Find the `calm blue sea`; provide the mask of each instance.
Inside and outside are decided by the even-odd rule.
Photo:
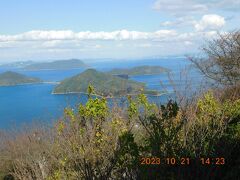
[[[51,93],[54,88],[55,84],[35,84],[33,85],[24,85],[4,87],[0,87],[0,129],[7,129],[13,126],[18,126],[22,124],[27,124],[33,121],[52,122],[62,116],[63,109],[68,106],[74,108],[80,103],[84,103],[88,100],[85,94],[72,95],[53,95]],[[180,89],[185,87],[187,82],[191,81],[192,87],[197,88],[202,78],[198,72],[193,69],[189,70],[190,62],[183,58],[167,58],[165,59],[156,59],[134,60],[121,60],[123,61],[116,60],[112,62],[108,61],[96,62],[89,62],[88,64],[93,68],[103,71],[107,71],[113,68],[128,68],[141,65],[159,65],[171,69],[172,72],[170,76],[168,74],[132,76],[131,79],[141,82],[145,82],[148,88],[152,89],[173,91],[172,82],[174,86]],[[25,71],[18,69],[13,70],[27,75],[43,79],[44,81],[55,82],[82,72],[85,69],[63,70],[28,71]],[[149,97],[150,101],[156,102],[160,104],[165,102],[169,96],[165,96],[159,97]],[[9,69],[0,69],[0,73],[5,71]]]

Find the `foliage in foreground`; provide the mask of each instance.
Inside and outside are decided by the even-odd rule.
[[[207,178],[218,179],[224,179],[237,178],[239,170],[240,126],[240,99],[221,101],[214,96],[213,92],[208,92],[203,97],[199,98],[196,104],[192,104],[184,109],[175,102],[170,100],[167,104],[159,107],[154,104],[149,103],[145,95],[139,94],[137,98],[129,97],[127,109],[115,106],[110,109],[105,98],[94,98],[89,95],[89,101],[84,105],[80,104],[77,110],[66,108],[64,113],[65,115],[63,119],[59,120],[51,131],[47,131],[42,129],[32,130],[21,135],[18,135],[13,138],[8,138],[2,141],[0,160],[0,176],[11,179],[47,179],[51,180],[66,179],[175,179]],[[141,157],[158,157],[162,159],[169,157],[173,157],[177,160],[183,157],[189,157],[191,161],[190,165],[185,166],[177,164],[175,165],[169,165],[162,163],[159,165],[141,165]],[[200,157],[224,157],[226,161],[225,165],[201,165],[198,161]],[[94,89],[90,86],[89,93],[94,93]]]

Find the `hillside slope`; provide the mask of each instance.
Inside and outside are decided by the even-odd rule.
[[[35,63],[27,66],[23,69],[28,70],[55,70],[70,69],[83,68],[88,66],[82,61],[77,59],[72,59],[70,60],[61,60],[50,62]]]
[[[88,69],[82,73],[70,78],[64,80],[54,89],[53,93],[57,93],[55,94],[61,93],[82,92],[87,92],[87,87],[88,89],[89,84],[93,85],[95,89],[97,94],[102,95],[123,95],[136,93],[141,91],[141,89],[144,89],[145,85],[142,83],[137,82],[130,80],[125,79],[111,75],[101,72],[99,72],[93,69]]]
[[[121,69],[117,68],[112,70],[107,73],[111,74],[116,75],[122,74],[131,75],[149,75],[160,74],[166,72],[170,71],[169,70],[160,66],[149,66],[145,65],[147,66],[138,66],[133,68],[127,69]]]
[[[21,84],[33,83],[37,83],[41,82],[41,80],[37,78],[29,77],[19,73],[8,71],[6,72],[5,72],[1,74],[0,75],[0,86],[9,86]]]

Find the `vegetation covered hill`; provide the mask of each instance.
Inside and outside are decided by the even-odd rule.
[[[147,66],[140,66],[128,69],[118,69],[120,68],[114,69],[108,72],[109,73],[115,75],[125,74],[128,75],[147,75],[160,74],[166,72],[170,71],[169,70],[160,66],[149,66],[145,65]]]
[[[102,95],[122,95],[139,93],[144,88],[145,84],[137,82],[130,80],[125,79],[111,75],[101,72],[99,72],[93,69],[88,69],[82,73],[71,78],[64,80],[54,89],[54,93],[60,93],[81,92],[87,92],[87,91],[89,84],[91,84],[95,87],[96,91],[97,94]]]
[[[56,70],[66,69],[70,69],[83,68],[88,66],[82,61],[77,59],[71,59],[69,60],[61,60],[50,62],[48,62],[36,63],[25,66],[25,68],[23,69],[30,70],[47,70],[51,69]]]
[[[37,83],[41,82],[41,80],[37,78],[30,77],[14,72],[9,71],[5,72],[1,74],[0,75],[0,86],[7,86],[23,84],[32,83]]]

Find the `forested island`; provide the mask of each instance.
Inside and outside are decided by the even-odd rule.
[[[166,68],[159,66],[150,66],[147,65],[143,66],[139,66],[128,69],[121,69],[119,68],[113,69],[107,73],[114,75],[126,75],[130,76],[137,75],[153,75],[169,72],[170,70]]]
[[[129,80],[98,71],[94,69],[88,69],[82,73],[70,78],[68,78],[64,80],[57,86],[56,87],[53,92],[55,94],[76,93],[83,92],[83,93],[87,92],[87,91],[89,84],[93,85],[95,88],[97,94],[100,95],[108,96],[110,95],[117,96],[131,94],[135,94],[141,92],[143,89],[145,93],[157,94],[156,93],[158,92],[149,90],[145,90],[145,84],[131,80]]]
[[[37,83],[42,82],[42,80],[38,78],[30,77],[26,76],[22,74],[10,71],[6,71],[8,72],[1,73],[0,76],[0,86],[12,86],[16,85],[25,84]]]
[[[24,67],[25,70],[62,70],[71,69],[86,68],[87,66],[84,62],[78,59],[71,59],[69,60],[60,60],[49,62],[44,62],[31,64]]]

